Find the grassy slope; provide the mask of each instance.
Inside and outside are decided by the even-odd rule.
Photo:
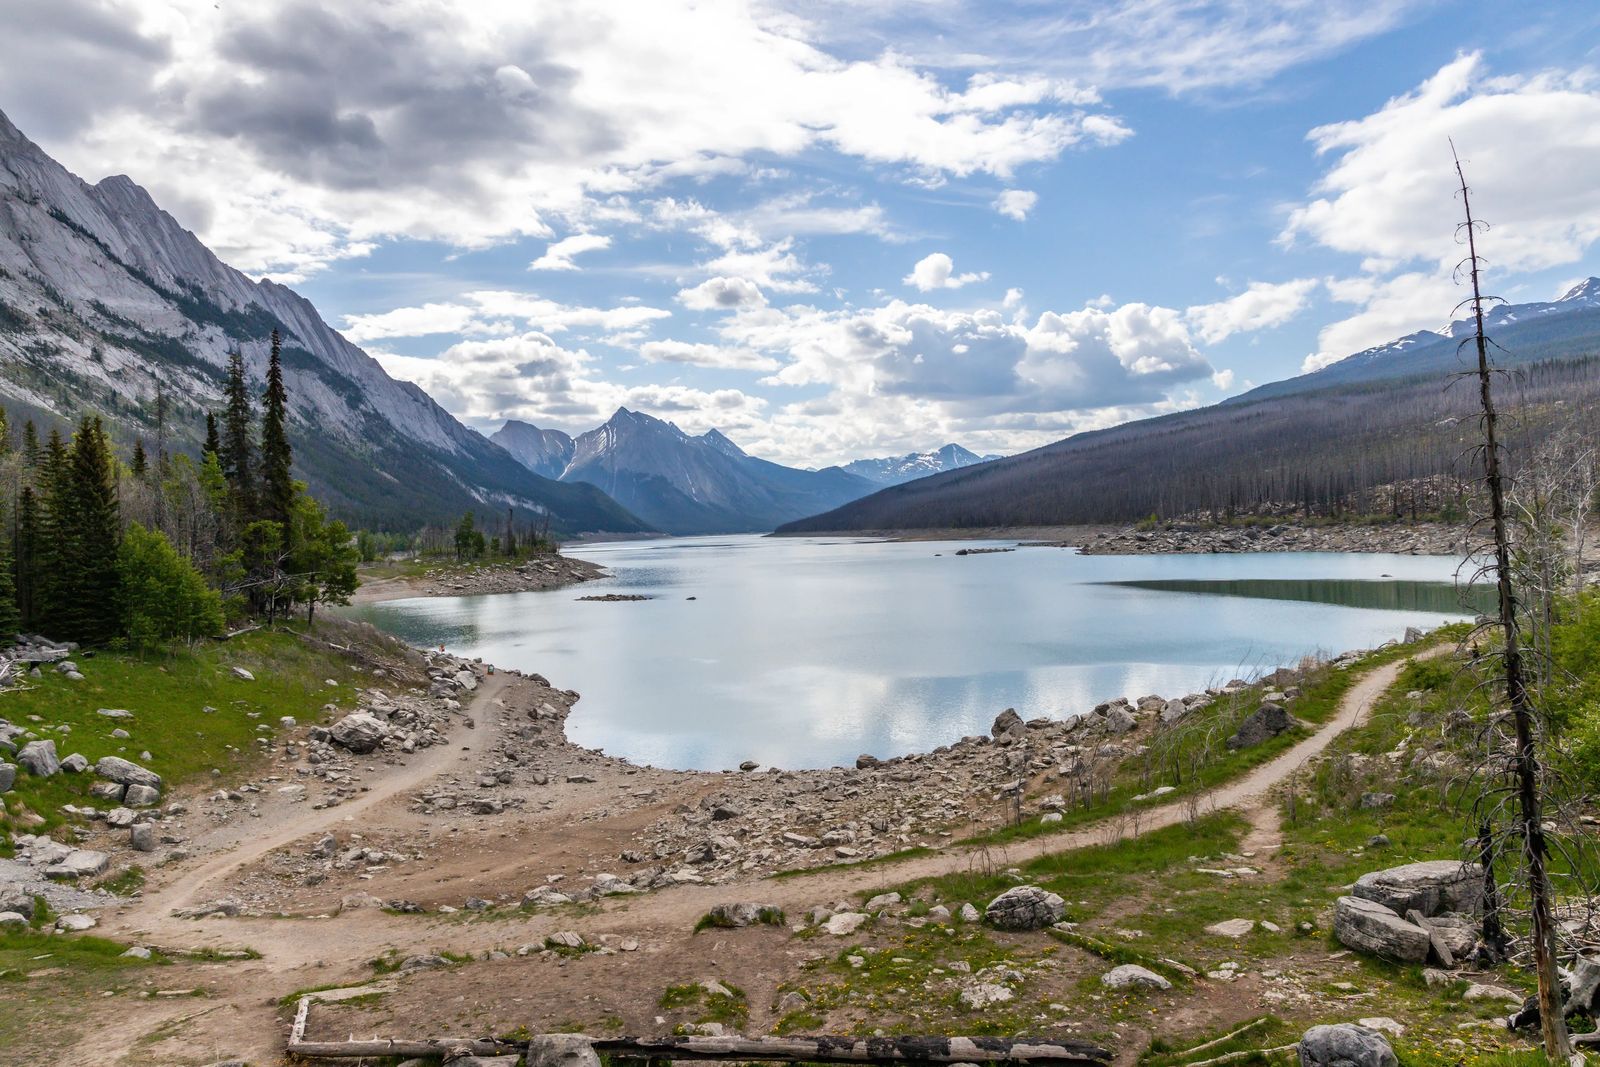
[[[304,723],[320,717],[323,704],[353,701],[353,685],[363,684],[364,676],[347,657],[307,644],[291,631],[254,633],[167,656],[104,652],[77,660],[86,680],[74,683],[51,671],[21,687],[0,692],[0,716],[54,742],[61,757],[79,751],[91,761],[112,754],[141,763],[163,776],[169,788],[220,770],[225,780],[234,783],[276,734],[280,717],[291,716]],[[42,830],[55,830],[66,821],[61,805],[107,808],[111,805],[87,796],[93,773],[38,779],[21,770],[14,791],[3,795],[5,810],[0,816],[0,848],[9,848],[9,831],[29,828],[19,815],[23,807],[44,819]],[[131,710],[132,719],[112,719],[96,714],[102,708]],[[245,681],[232,675],[234,665],[252,672],[256,681]],[[131,735],[125,740],[110,736],[119,726]]]

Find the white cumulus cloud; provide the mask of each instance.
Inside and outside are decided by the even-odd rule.
[[[986,280],[989,276],[988,272],[956,274],[952,258],[947,253],[937,252],[928,255],[917,262],[909,275],[902,279],[905,284],[912,285],[920,291],[926,292],[941,289],[956,289],[972,283]]]
[[[570,236],[549,245],[544,254],[529,265],[529,270],[574,270],[578,268],[573,258],[582,253],[608,248],[612,242],[611,236],[583,233]]]
[[[993,202],[994,209],[1003,215],[1018,221],[1024,221],[1037,203],[1039,198],[1037,193],[1029,190],[1015,189],[1008,189],[1001,192]]]

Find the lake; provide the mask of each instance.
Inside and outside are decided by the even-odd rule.
[[[542,675],[583,695],[567,725],[571,740],[646,764],[685,769],[730,769],[745,760],[792,768],[850,764],[861,752],[886,757],[935,747],[988,729],[997,712],[1012,706],[1024,717],[1069,717],[1115,696],[1178,695],[1298,661],[1304,654],[1370,647],[1401,636],[1408,626],[1434,627],[1473,614],[1454,585],[1455,558],[1327,553],[1083,557],[1072,550],[1040,547],[957,557],[957,549],[1007,546],[1015,542],[878,542],[831,538],[724,536],[586,545],[568,551],[609,568],[612,578],[549,592],[390,601],[348,610],[421,647],[445,644],[451,652]],[[652,596],[641,602],[587,602],[576,599],[611,592]]]

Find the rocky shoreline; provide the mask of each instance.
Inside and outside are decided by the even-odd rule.
[[[442,565],[421,575],[364,581],[352,599],[355,604],[419,597],[466,596],[550,590],[607,577],[605,569],[591,562],[554,553],[515,563],[492,563],[461,566]]]
[[[1225,526],[1171,523],[1151,528],[1132,527],[1101,534],[1081,546],[1081,553],[1108,555],[1153,554],[1199,554],[1261,552],[1352,552],[1427,555],[1466,555],[1471,544],[1469,527],[1443,524],[1365,524],[1307,525],[1290,521],[1271,525]]]

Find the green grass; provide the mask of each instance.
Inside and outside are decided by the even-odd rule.
[[[664,1011],[687,1012],[695,1014],[694,1024],[719,1023],[736,1032],[744,1029],[749,1017],[749,1004],[744,990],[728,982],[718,980],[718,984],[728,992],[709,992],[699,983],[676,984],[667,986],[657,1004]],[[686,1032],[686,1026],[681,1024],[674,1029],[680,1033]]]
[[[168,656],[110,652],[76,658],[86,680],[74,683],[49,670],[39,679],[26,679],[26,687],[0,693],[0,716],[54,742],[61,758],[78,751],[92,763],[105,755],[117,755],[149,767],[164,778],[166,789],[208,776],[214,768],[233,781],[259,758],[258,738],[275,738],[281,716],[293,716],[301,723],[320,720],[324,703],[350,699],[353,684],[370,681],[339,654],[315,648],[288,631],[250,633],[226,642],[211,642]],[[112,804],[87,795],[94,774],[61,774],[41,780],[22,771],[0,817],[0,832],[24,828],[16,817],[20,805],[44,819],[41,829],[47,832],[63,825],[62,804],[107,808]],[[112,719],[95,714],[99,708],[129,709],[132,718]],[[256,676],[253,682],[235,678],[228,668],[241,666]],[[118,727],[130,733],[126,740],[110,736]],[[0,848],[9,848],[8,834],[0,834]],[[339,681],[337,688],[325,685],[328,677]]]
[[[733,929],[735,924],[725,918],[712,913],[707,913],[698,920],[694,927],[695,934],[710,929]],[[764,907],[759,910],[756,920],[757,924],[781,927],[786,923],[786,917],[782,909],[771,907]]]

